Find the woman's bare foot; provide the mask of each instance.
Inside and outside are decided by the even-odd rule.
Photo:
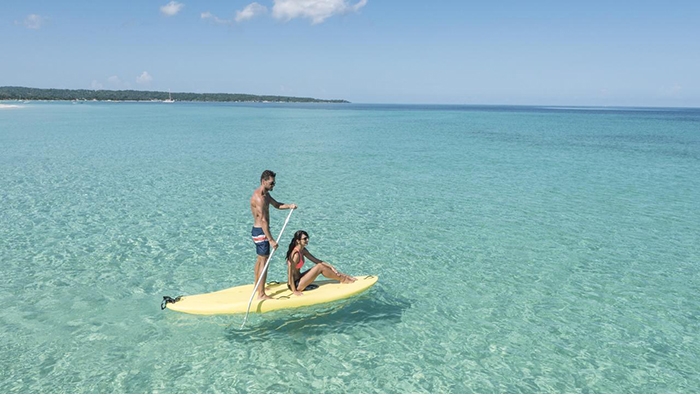
[[[262,295],[258,294],[257,300],[272,300],[273,298],[265,294]]]
[[[357,279],[348,275],[342,274],[341,279],[341,283],[343,284],[347,284],[355,282]]]

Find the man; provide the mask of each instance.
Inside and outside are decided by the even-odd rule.
[[[269,205],[271,204],[278,209],[297,209],[297,204],[282,204],[276,201],[269,193],[275,187],[275,173],[269,170],[265,170],[262,174],[260,180],[260,186],[254,191],[250,200],[251,208],[254,220],[254,225],[252,231],[252,237],[256,246],[257,258],[255,265],[255,282],[256,284],[268,258],[271,250],[270,247],[276,249],[278,245],[276,240],[272,237],[269,227]],[[264,272],[261,284],[258,289],[258,299],[273,299],[265,293],[265,287],[267,272]]]

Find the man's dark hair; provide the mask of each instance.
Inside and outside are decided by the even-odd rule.
[[[265,170],[262,174],[260,180],[261,182],[268,179],[276,177],[276,173],[270,170]]]

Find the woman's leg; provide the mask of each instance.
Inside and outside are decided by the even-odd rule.
[[[322,263],[317,265],[310,269],[308,273],[303,276],[300,281],[297,290],[302,291],[320,275],[322,275],[327,278],[337,280],[343,283],[351,283],[355,281],[355,279],[346,275],[340,273],[336,273],[330,265]]]
[[[322,263],[332,270],[338,277],[339,275],[339,281],[344,284],[351,283],[355,282],[357,279],[353,277],[346,274],[341,273],[336,269],[329,264],[325,263]]]

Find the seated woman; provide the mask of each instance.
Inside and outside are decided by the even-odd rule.
[[[287,254],[288,274],[288,287],[294,294],[299,296],[303,295],[302,291],[320,275],[330,279],[338,280],[342,283],[351,283],[356,281],[356,279],[348,275],[338,272],[333,266],[314,257],[306,248],[308,244],[309,240],[308,234],[303,230],[299,230],[295,234],[289,246]],[[316,265],[303,273],[299,271],[305,262],[304,256],[316,264]]]

